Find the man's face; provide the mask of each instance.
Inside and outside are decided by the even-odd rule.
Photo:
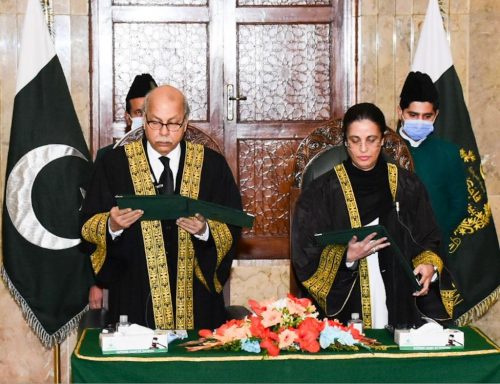
[[[438,111],[434,110],[433,104],[429,102],[419,102],[415,101],[415,102],[410,103],[408,107],[403,110],[399,109],[400,119],[405,121],[408,120],[423,120],[430,121],[434,122],[436,117],[437,117]]]
[[[187,119],[184,118],[184,101],[181,92],[169,92],[169,89],[156,89],[150,96],[148,108],[144,116],[144,124],[145,134],[148,141],[156,151],[165,156],[173,150],[179,143],[182,139],[187,126]],[[174,132],[165,125],[170,124],[176,130],[182,122],[181,128]],[[159,128],[154,129],[154,122],[163,123]]]
[[[138,117],[142,117],[143,115],[143,107],[145,98],[144,97],[140,97],[138,98],[134,98],[129,100],[130,106],[130,113],[128,112],[125,113],[125,118],[127,126],[129,128],[132,124],[132,118]]]

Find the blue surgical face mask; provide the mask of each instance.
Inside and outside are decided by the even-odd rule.
[[[133,117],[132,119],[131,130],[133,130],[135,129],[143,126],[143,117],[139,116],[140,117]]]
[[[434,131],[433,122],[428,120],[404,120],[402,128],[405,134],[413,140],[418,142],[426,138],[430,134]]]

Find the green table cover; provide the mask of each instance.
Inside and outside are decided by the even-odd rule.
[[[219,350],[188,352],[176,342],[171,343],[169,352],[150,354],[102,355],[97,338],[100,330],[88,329],[82,335],[71,358],[72,378],[73,383],[136,382],[270,382],[373,382],[500,382],[500,348],[479,330],[473,327],[460,328],[465,333],[465,350],[415,351],[400,351],[392,340],[392,336],[385,330],[367,330],[367,336],[374,337],[387,347],[387,351],[378,351],[371,353],[365,350],[354,352],[321,352],[316,354],[283,352],[277,357],[265,358],[261,355],[244,352],[231,352]],[[188,338],[195,339],[197,333],[191,332]]]

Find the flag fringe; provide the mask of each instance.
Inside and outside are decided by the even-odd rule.
[[[469,310],[456,319],[455,322],[457,326],[464,326],[472,322],[477,320],[483,316],[495,303],[500,297],[500,285],[490,294],[484,299]]]
[[[27,303],[11,281],[3,265],[0,265],[0,274],[4,281],[13,298],[19,306],[24,317],[28,324],[45,348],[50,349],[57,343],[62,343],[69,335],[73,330],[77,328],[82,317],[88,309],[88,305],[80,312],[71,319],[54,333],[50,334],[45,330],[40,322]]]

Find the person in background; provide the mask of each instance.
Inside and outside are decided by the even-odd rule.
[[[299,281],[325,315],[346,323],[353,313],[359,313],[365,328],[382,328],[389,326],[396,328],[418,326],[423,323],[422,314],[417,305],[417,299],[427,295],[431,281],[442,271],[443,263],[439,255],[440,233],[424,186],[415,174],[387,162],[381,155],[386,127],[385,118],[379,107],[369,103],[363,103],[352,106],[346,113],[343,120],[344,140],[349,158],[313,181],[301,194],[296,205],[292,228],[292,263]],[[346,244],[317,245],[314,234],[343,230],[376,224],[383,225],[401,250],[408,264],[412,265],[422,288],[415,292],[411,281],[386,237],[375,239],[376,231],[363,238],[354,237]]]
[[[101,255],[95,255],[101,266],[96,274],[96,282],[99,287],[109,289],[109,322],[117,322],[120,315],[128,315],[128,321],[152,328],[171,329],[215,328],[226,320],[222,289],[228,278],[241,228],[207,219],[198,214],[193,217],[182,217],[175,220],[140,220],[143,211],[117,207],[116,195],[133,195],[177,194],[219,204],[241,210],[241,198],[230,168],[222,155],[206,147],[183,140],[189,118],[189,107],[184,95],[172,86],[159,86],[146,95],[143,114],[144,137],[107,152],[96,167],[82,207],[82,236],[88,242],[96,246]]]
[[[157,87],[157,84],[151,75],[146,73],[147,74],[136,75],[126,96],[126,102],[125,123],[126,121],[125,133],[127,133],[143,126],[143,109],[145,97],[148,92]],[[115,144],[111,144],[97,150],[95,162],[99,161],[105,153],[113,148]]]
[[[136,75],[130,87],[125,99],[126,103],[125,121],[126,125],[125,132],[127,133],[132,130],[142,127],[143,123],[143,109],[145,96],[148,92],[157,87],[157,83],[150,74],[146,73],[140,75]],[[103,305],[103,290],[96,285],[93,285],[89,291],[89,309],[100,309]],[[98,150],[96,155],[95,164],[101,160],[105,153],[113,149],[114,144],[110,144]]]
[[[125,114],[126,128],[125,132],[127,133],[132,130],[139,128],[143,126],[143,109],[145,97],[148,92],[158,87],[156,82],[151,75],[146,73],[146,74],[137,75],[134,80],[126,96],[126,112]]]
[[[413,158],[416,173],[427,189],[433,210],[442,234],[442,254],[446,261],[451,234],[467,214],[467,191],[466,178],[463,161],[461,160],[459,147],[452,143],[436,137],[433,133],[434,129],[433,124],[439,113],[439,94],[429,75],[419,72],[410,72],[402,88],[398,110],[400,125],[398,132],[406,142]]]

